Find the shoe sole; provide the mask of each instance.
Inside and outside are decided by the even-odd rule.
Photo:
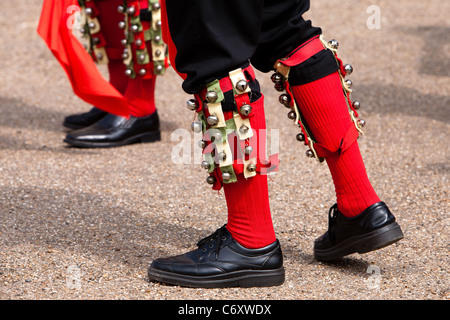
[[[404,237],[403,233],[399,225],[395,222],[388,225],[363,235],[349,238],[334,246],[328,249],[320,249],[314,248],[314,254],[317,260],[322,261],[326,261],[338,259],[353,253],[359,253],[361,254],[383,248],[400,240]]]
[[[225,274],[209,276],[192,276],[173,273],[157,269],[150,267],[148,270],[148,276],[150,281],[155,281],[173,285],[196,288],[215,288],[238,287],[242,287],[246,288],[253,287],[265,287],[278,286],[283,284],[285,279],[285,271],[283,267],[271,270],[246,270],[231,272]]]
[[[118,147],[132,144],[137,143],[147,143],[159,141],[161,140],[161,135],[160,131],[145,133],[133,136],[124,140],[111,142],[93,142],[79,141],[65,138],[63,141],[69,144],[74,147],[85,148],[103,148]]]

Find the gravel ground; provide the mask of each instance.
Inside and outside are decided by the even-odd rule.
[[[157,84],[157,102],[163,129],[161,142],[101,150],[69,148],[61,141],[66,133],[61,125],[64,116],[91,108],[74,95],[65,74],[36,32],[42,1],[3,2],[0,17],[3,33],[0,53],[0,300],[80,299],[169,300],[244,299],[253,300],[390,299],[449,300],[449,197],[448,193],[449,161],[448,145],[450,112],[450,26],[448,18],[449,1],[337,1],[312,1],[311,17],[314,24],[322,27],[326,39],[337,38],[340,43],[340,58],[354,66],[354,97],[362,102],[361,117],[367,121],[366,134],[360,143],[370,178],[380,196],[391,208],[403,228],[406,239],[385,249],[363,255],[354,254],[335,263],[319,263],[312,256],[313,240],[326,230],[328,209],[334,202],[334,191],[328,169],[305,157],[306,148],[295,141],[296,130],[287,119],[269,80],[269,75],[259,74],[266,99],[266,109],[269,134],[279,133],[281,166],[279,173],[270,177],[270,195],[275,227],[283,248],[287,275],[285,284],[279,287],[242,289],[190,289],[147,282],[147,267],[154,258],[181,253],[193,247],[197,241],[225,223],[226,209],[223,194],[212,191],[204,182],[205,174],[198,164],[175,164],[171,159],[171,150],[179,141],[170,137],[177,128],[189,128],[192,115],[183,105],[189,97],[180,90],[181,81],[171,69]],[[381,9],[381,29],[369,29],[366,23],[372,4]]]

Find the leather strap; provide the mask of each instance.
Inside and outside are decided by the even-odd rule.
[[[221,89],[224,93],[228,91],[233,90],[233,85],[231,80],[230,77],[226,77],[219,79],[219,84]],[[254,69],[250,66],[246,67],[248,68],[243,69],[244,76],[245,74],[248,81],[254,81],[255,79],[255,74]],[[207,87],[201,91],[198,95],[203,102],[205,100],[205,96],[207,92]]]
[[[319,36],[315,36],[291,52],[288,56],[283,59],[279,60],[279,64],[280,63],[285,66],[290,67],[298,65],[307,60],[311,57],[323,50],[325,50],[321,40],[320,40]]]

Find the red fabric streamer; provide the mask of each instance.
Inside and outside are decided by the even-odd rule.
[[[74,19],[78,2],[75,0],[44,0],[40,19],[37,31],[61,65],[65,71],[71,83],[74,93],[84,101],[105,111],[118,115],[128,117],[130,113],[127,99],[102,76],[94,62],[77,38],[73,35],[72,31]]]

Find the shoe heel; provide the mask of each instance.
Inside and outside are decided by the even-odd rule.
[[[160,131],[154,131],[156,132],[151,132],[144,135],[140,137],[140,141],[141,143],[145,143],[159,141],[161,140],[161,135]]]
[[[376,234],[369,239],[367,239],[362,243],[357,251],[361,254],[361,253],[365,253],[379,249],[383,248],[396,242],[400,240],[404,237],[403,233],[399,225],[395,222],[378,230]]]
[[[283,267],[275,270],[262,271],[257,274],[253,274],[243,278],[239,279],[238,284],[239,286],[244,288],[257,287],[265,287],[278,286],[283,284],[285,280],[285,271]]]

